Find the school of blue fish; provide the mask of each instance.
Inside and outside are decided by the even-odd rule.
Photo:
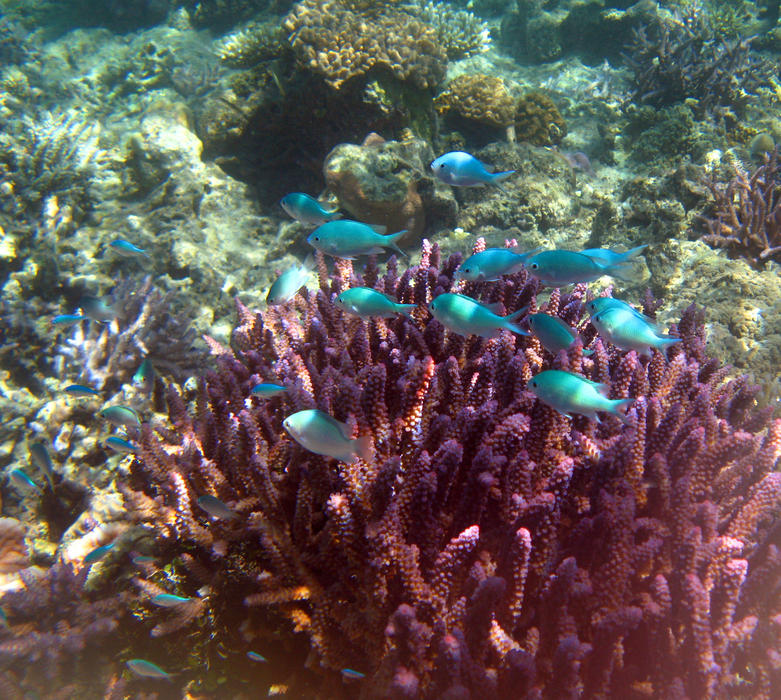
[[[410,320],[427,311],[451,333],[492,338],[505,331],[525,336],[534,335],[545,349],[555,354],[581,341],[579,332],[557,317],[542,313],[528,313],[528,306],[508,313],[500,305],[490,305],[456,291],[434,297],[425,310],[417,305],[403,303],[371,287],[355,287],[342,291],[332,302],[344,312],[365,319],[403,316]],[[466,258],[455,273],[456,282],[490,282],[524,271],[553,288],[593,281],[605,275],[626,279],[631,275],[631,264],[647,246],[641,246],[622,253],[607,249],[514,251],[508,248],[488,248]],[[335,258],[350,259],[389,251],[407,257],[398,244],[407,231],[387,233],[380,227],[348,219],[304,192],[285,195],[279,205],[303,226],[315,227],[306,240],[314,249]],[[568,417],[577,414],[599,422],[599,414],[610,414],[628,423],[626,412],[633,399],[609,399],[608,387],[564,370],[545,370],[532,377],[526,388],[541,401]],[[665,335],[655,322],[626,302],[610,297],[600,297],[585,303],[597,333],[620,349],[646,354],[665,349],[681,340]],[[281,423],[290,436],[306,450],[347,463],[372,458],[371,436],[353,436],[351,427],[320,410],[307,409],[287,415]],[[493,172],[468,152],[455,151],[442,155],[429,164],[434,177],[454,187],[501,186],[515,171]],[[138,453],[133,437],[138,435],[142,420],[135,407],[113,404],[95,408],[95,415],[122,432],[107,436],[102,442],[106,449],[124,456]],[[266,299],[268,306],[288,304],[309,281],[314,264],[313,255],[280,274],[269,289]],[[52,317],[51,323],[57,329],[84,323],[111,323],[117,311],[102,298],[84,297],[77,311]],[[46,444],[37,440],[28,446],[31,464],[43,477],[47,488],[54,492],[54,466]],[[208,517],[224,521],[237,520],[242,514],[211,494],[203,494],[195,501]],[[145,659],[127,659],[126,668],[141,678],[170,681],[174,674]],[[270,379],[254,385],[249,395],[255,400],[283,400],[288,388]],[[9,482],[24,495],[42,492],[42,487],[20,467],[8,474]],[[146,251],[121,238],[108,244],[113,253],[126,258],[148,259]],[[102,399],[96,388],[72,383],[62,389],[69,398],[91,402]],[[161,592],[148,600],[157,607],[175,607],[190,604],[195,599]],[[116,540],[97,547],[85,555],[84,564],[91,566],[114,554]],[[149,359],[145,359],[133,377],[134,384],[149,387],[155,373]],[[347,667],[341,671],[344,680],[357,681],[364,678],[364,673]],[[267,662],[266,657],[250,649],[245,656],[254,662]],[[135,564],[152,562],[154,558],[136,553],[131,556]],[[7,623],[0,609],[0,622]]]

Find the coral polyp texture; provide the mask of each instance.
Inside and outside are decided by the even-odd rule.
[[[465,119],[487,124],[496,127],[506,127],[513,123],[515,112],[515,102],[507,89],[503,79],[482,74],[460,75],[449,83],[444,91],[435,97],[435,105],[439,113],[445,113],[452,110]]]
[[[554,102],[546,95],[540,93],[532,92],[521,97],[516,106],[515,119],[515,127],[518,139],[536,145],[557,145],[567,134],[566,125]]]
[[[757,168],[750,174],[737,167],[734,179],[725,185],[709,179],[706,183],[713,197],[712,212],[715,217],[703,219],[710,233],[702,238],[708,244],[726,249],[731,256],[746,258],[753,267],[761,268],[770,261],[781,262],[781,189],[779,185],[780,170],[777,149]]]
[[[318,291],[303,290],[290,305],[254,313],[240,303],[230,349],[211,342],[218,367],[199,383],[192,411],[173,387],[168,391],[169,425],[145,425],[125,498],[136,519],[157,534],[159,553],[184,592],[203,588],[215,639],[248,646],[274,660],[266,682],[286,685],[292,697],[362,698],[739,697],[749,683],[752,697],[770,697],[780,680],[776,656],[781,608],[781,553],[772,539],[773,519],[781,504],[781,423],[756,406],[757,389],[744,377],[734,378],[705,352],[703,316],[692,306],[672,329],[684,342],[649,358],[619,351],[598,339],[582,317],[588,289],[582,284],[537,306],[538,283],[520,274],[496,283],[469,283],[459,290],[513,311],[527,304],[580,328],[593,354],[586,356],[580,341],[553,357],[534,340],[505,332],[492,340],[450,334],[421,307],[435,296],[457,288],[452,278],[461,256],[442,261],[437,247],[424,242],[421,263],[399,274],[393,258],[382,276],[373,261],[360,273],[347,261],[337,261],[332,275],[320,257]],[[536,400],[526,384],[541,369],[572,371],[609,385],[609,397],[635,399],[624,420],[608,415],[600,422],[563,415]],[[317,408],[347,423],[354,436],[371,436],[373,458],[344,463],[306,451],[287,435],[281,421],[295,411]],[[333,304],[334,294],[361,283],[418,306],[412,319],[364,320],[343,315]],[[214,495],[238,517],[209,517],[196,499]],[[260,381],[283,383],[287,394],[265,401],[249,395]],[[345,668],[365,674],[363,680],[345,680]],[[291,669],[297,647],[302,666]]]

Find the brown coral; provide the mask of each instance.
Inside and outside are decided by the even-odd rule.
[[[376,67],[384,67],[400,80],[409,81],[423,89],[436,86],[444,76],[447,60],[446,52],[438,41],[436,29],[404,9],[385,7],[369,14],[351,10],[341,3],[305,0],[295,6],[284,22],[285,29],[291,33],[291,43],[299,53],[303,63],[337,89],[353,77],[364,75]]]
[[[478,73],[478,74],[458,76],[447,85],[446,89],[435,98],[435,105],[440,115],[453,110],[465,119],[498,127],[506,127],[513,123],[515,112],[515,104],[502,79]]]
[[[544,94],[532,92],[525,95],[519,100],[515,115],[515,126],[518,139],[537,145],[558,145],[567,133],[566,124],[557,108],[551,99]]]

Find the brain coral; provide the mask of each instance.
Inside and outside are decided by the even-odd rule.
[[[484,24],[465,11],[446,12],[440,6],[429,3],[398,6],[393,2],[372,3],[305,0],[295,6],[282,25],[291,33],[291,42],[308,68],[322,76],[337,89],[347,80],[367,73],[376,66],[384,67],[400,80],[410,81],[422,89],[434,87],[443,79],[448,58],[460,57],[484,50],[490,39]]]
[[[515,117],[515,126],[518,139],[537,145],[556,145],[563,139],[567,132],[565,122],[552,100],[544,94],[532,92],[525,95],[518,102]]]
[[[498,127],[506,127],[514,122],[515,104],[503,81],[499,78],[482,74],[461,75],[450,82],[445,90],[436,97],[435,104],[439,114],[453,110],[467,120],[479,122]]]

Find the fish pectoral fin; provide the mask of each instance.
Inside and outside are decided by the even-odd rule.
[[[371,461],[373,454],[373,441],[371,435],[361,435],[354,442],[354,452],[357,457],[365,461]]]

